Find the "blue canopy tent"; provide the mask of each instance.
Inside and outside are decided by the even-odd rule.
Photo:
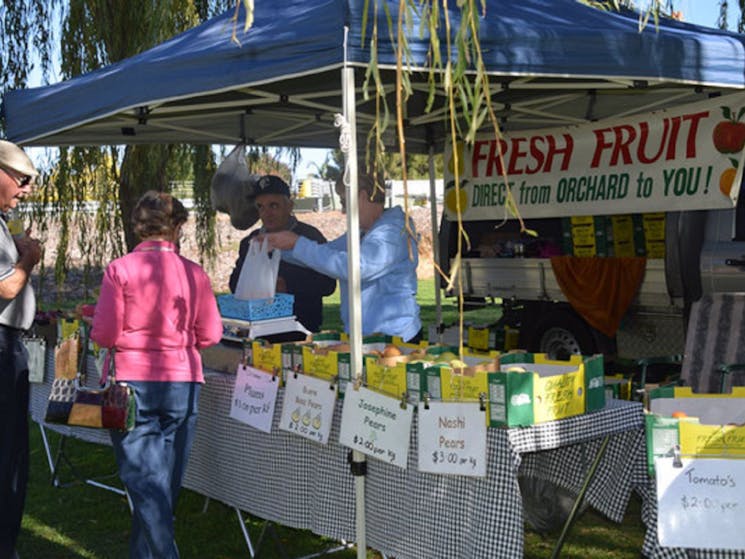
[[[320,0],[311,6],[302,0],[256,1],[254,25],[244,33],[242,14],[232,23],[233,9],[142,54],[51,86],[9,92],[4,99],[7,138],[25,145],[79,145],[177,142],[200,143],[235,143],[245,140],[256,144],[332,148],[338,142],[332,116],[342,109],[341,67],[354,68],[358,132],[362,138],[374,117],[374,103],[363,99],[360,90],[370,58],[371,18],[362,44],[363,0]],[[618,14],[589,8],[573,0],[488,0],[480,31],[480,40],[498,114],[506,131],[574,123],[649,110],[699,99],[709,91],[745,87],[745,40],[739,35],[667,20],[656,29],[651,23],[640,34],[638,16],[631,13]],[[431,112],[423,113],[427,97],[426,72],[412,76],[413,95],[406,106],[407,150],[419,152],[440,148],[445,135],[444,95],[439,92]],[[395,105],[395,46],[392,42],[383,8],[378,9],[378,57],[391,107]],[[429,36],[419,37],[419,19],[415,16],[407,32],[411,66],[425,69]],[[452,29],[460,24],[457,7],[449,12]],[[387,0],[387,7],[396,22],[398,2]],[[229,41],[235,27],[238,43]]]
[[[334,125],[336,114],[343,114],[348,132],[348,168],[351,179],[348,202],[351,368],[356,377],[362,365],[359,289],[359,235],[356,192],[357,150],[375,120],[375,103],[361,92],[370,58],[369,47],[373,16],[363,14],[365,0],[256,0],[253,26],[244,33],[242,12],[234,28],[233,9],[148,51],[93,72],[54,85],[6,93],[3,106],[8,139],[28,146],[175,143],[253,144],[333,148],[339,144],[339,132]],[[745,88],[745,38],[739,35],[667,20],[640,31],[637,14],[602,12],[570,0],[487,0],[479,34],[486,69],[490,76],[492,99],[504,131],[573,124],[659,109]],[[431,154],[442,148],[448,135],[446,96],[438,89],[431,111],[425,112],[429,92],[427,71],[429,36],[421,36],[418,16],[405,27],[411,52],[405,63],[415,70],[410,79],[413,93],[404,108],[407,151]],[[396,51],[383,2],[394,23],[397,19],[398,1],[378,0],[378,63],[390,108],[395,106]],[[365,558],[364,477],[356,477],[358,556]],[[459,9],[452,7],[449,14],[452,29],[459,27]],[[396,146],[395,127],[390,127],[383,141]],[[229,40],[235,27],[237,42]],[[364,460],[355,450],[355,462]],[[444,30],[439,43],[445,45]]]

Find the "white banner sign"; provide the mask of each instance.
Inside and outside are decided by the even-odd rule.
[[[321,379],[297,373],[289,373],[286,378],[284,399],[279,428],[294,433],[311,440],[324,444],[328,442],[338,390],[337,385]]]
[[[743,527],[743,515],[745,511],[745,460],[705,459],[681,459],[682,467],[673,465],[673,457],[655,459],[655,468],[657,481],[658,517],[658,539],[661,546],[670,547],[739,550],[745,549],[745,531]]]
[[[405,469],[407,463],[413,407],[409,403],[402,409],[401,401],[375,392],[363,387],[356,390],[348,383],[345,393],[339,442],[343,445],[383,461]]]
[[[442,402],[430,402],[428,408],[421,403],[418,407],[418,470],[427,472],[443,474],[453,474],[482,477],[486,475],[486,418],[478,403]]]
[[[230,417],[269,434],[271,431],[275,405],[279,386],[279,378],[267,372],[239,364],[236,373],[236,377],[231,404]]]
[[[445,151],[445,208],[447,217],[453,220],[459,203],[464,220],[493,220],[503,217],[509,187],[522,216],[528,218],[580,215],[599,215],[732,207],[736,201],[742,174],[745,139],[745,93],[738,93],[651,113],[569,127],[515,132],[500,138],[478,137],[473,146],[458,145],[458,165],[461,188],[459,194],[454,187],[455,160],[451,145]]]

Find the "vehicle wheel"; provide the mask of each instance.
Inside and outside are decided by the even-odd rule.
[[[576,316],[566,311],[553,311],[540,320],[533,331],[533,336],[529,343],[529,350],[533,352],[544,353],[553,359],[568,359],[571,354],[591,355],[597,352],[596,343],[589,326]]]

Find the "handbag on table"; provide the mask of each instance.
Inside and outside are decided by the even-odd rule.
[[[114,363],[115,352],[113,348],[109,350],[109,372],[105,384],[101,387],[88,387],[85,383],[87,371],[87,351],[76,351],[69,346],[80,343],[76,336],[63,341],[58,349],[60,356],[60,370],[55,372],[55,377],[48,400],[45,423],[129,431],[134,427],[135,417],[135,400],[132,388],[125,383],[117,382]],[[78,372],[73,376],[69,375],[70,353],[78,356]],[[87,336],[85,336],[85,347],[87,344]]]

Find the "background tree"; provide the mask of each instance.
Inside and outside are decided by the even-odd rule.
[[[59,150],[59,159],[52,163],[40,180],[43,185],[39,197],[52,212],[40,212],[36,217],[42,231],[48,228],[50,219],[57,221],[61,233],[56,251],[55,275],[60,282],[66,273],[67,256],[71,248],[71,231],[75,230],[78,247],[86,256],[91,267],[101,265],[109,258],[133,247],[135,243],[128,217],[141,194],[148,189],[169,191],[172,179],[193,180],[197,225],[197,241],[204,261],[214,254],[214,214],[209,201],[209,183],[215,168],[214,156],[210,146],[147,145],[103,148],[63,148]],[[125,2],[111,2],[107,0],[18,0],[0,5],[0,82],[3,91],[27,85],[32,64],[39,64],[45,83],[53,67],[52,58],[58,56],[58,66],[62,79],[71,78],[137,54],[195,25],[232,5],[232,0],[129,0]],[[77,211],[86,198],[100,202],[94,215]]]

